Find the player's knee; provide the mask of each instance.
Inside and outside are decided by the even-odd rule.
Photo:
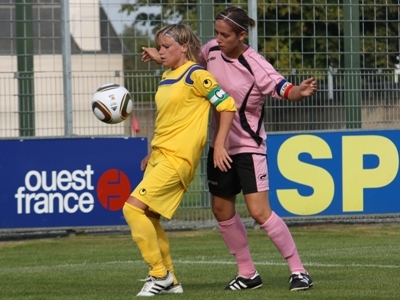
[[[250,211],[250,214],[253,219],[259,224],[263,224],[267,221],[271,214],[272,213],[266,210],[253,210],[255,211]]]
[[[231,209],[225,207],[225,208],[220,206],[216,207],[213,206],[212,210],[215,217],[218,222],[221,222],[229,220],[233,218],[235,214],[235,210],[231,210]]]
[[[212,206],[212,211],[217,220],[222,217],[225,213],[223,207],[217,206]]]

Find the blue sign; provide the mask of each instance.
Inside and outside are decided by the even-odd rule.
[[[119,225],[126,225],[121,209],[131,192],[142,178],[143,173],[140,169],[140,162],[147,154],[147,138],[136,138],[116,137],[114,138],[83,138],[8,140],[0,140],[0,229],[96,226]]]
[[[385,131],[353,131],[304,134],[272,134],[267,137],[270,189],[270,199],[272,208],[281,216],[285,217],[302,216],[323,216],[369,214],[387,214],[400,213],[400,184],[399,165],[400,131],[395,130]]]

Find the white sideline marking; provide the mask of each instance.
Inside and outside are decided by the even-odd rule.
[[[337,267],[341,268],[346,267],[359,267],[363,268],[367,267],[372,268],[400,268],[400,265],[385,265],[363,264],[327,264],[321,263],[303,262],[304,266],[325,267]],[[236,264],[235,262],[221,261],[189,261],[173,260],[173,263],[194,264],[212,264],[229,265]],[[267,262],[254,262],[255,265],[268,265],[283,266],[287,266],[287,263]]]
[[[93,267],[116,264],[143,264],[143,260],[136,260],[132,261],[130,260],[128,261],[115,261],[96,263],[65,264],[49,266],[41,266],[19,267],[12,268],[12,267],[0,268],[1,273],[13,273],[22,271],[26,273],[32,273],[36,272],[45,271],[49,269],[78,269],[83,267],[86,269]],[[367,264],[329,264],[319,263],[307,262],[303,264],[307,267],[310,266],[317,267],[321,267],[344,268],[348,267],[361,268],[379,268],[396,269],[400,269],[400,265],[389,265]],[[199,264],[222,265],[232,265],[237,264],[233,261],[195,260],[173,260],[174,264],[192,264],[194,265]],[[254,262],[255,265],[285,266],[287,266],[287,263],[275,262]]]

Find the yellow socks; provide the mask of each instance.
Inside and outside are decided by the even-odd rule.
[[[170,251],[170,247],[168,239],[164,230],[160,224],[160,220],[155,218],[149,218],[153,225],[156,231],[158,240],[159,247],[163,261],[164,266],[170,271],[174,278],[174,284],[178,284],[179,283],[174,273],[174,269],[173,265]]]
[[[164,265],[157,236],[156,230],[152,222],[145,214],[143,210],[127,203],[124,203],[123,212],[125,219],[131,230],[132,237],[141,252],[143,258],[150,268],[149,275],[160,278],[165,277],[167,273],[167,269]]]

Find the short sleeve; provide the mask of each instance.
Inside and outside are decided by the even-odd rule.
[[[205,98],[219,111],[236,111],[236,106],[233,98],[228,95],[219,85],[213,75],[209,72],[205,70],[196,70],[191,76],[194,83],[194,88]]]
[[[277,89],[279,84],[282,80],[285,80],[284,76],[277,72],[274,68],[264,57],[257,53],[254,53],[248,58],[252,60],[251,66],[253,74],[254,74],[255,82],[258,88],[262,94],[270,96],[277,99],[282,99],[282,98]]]

